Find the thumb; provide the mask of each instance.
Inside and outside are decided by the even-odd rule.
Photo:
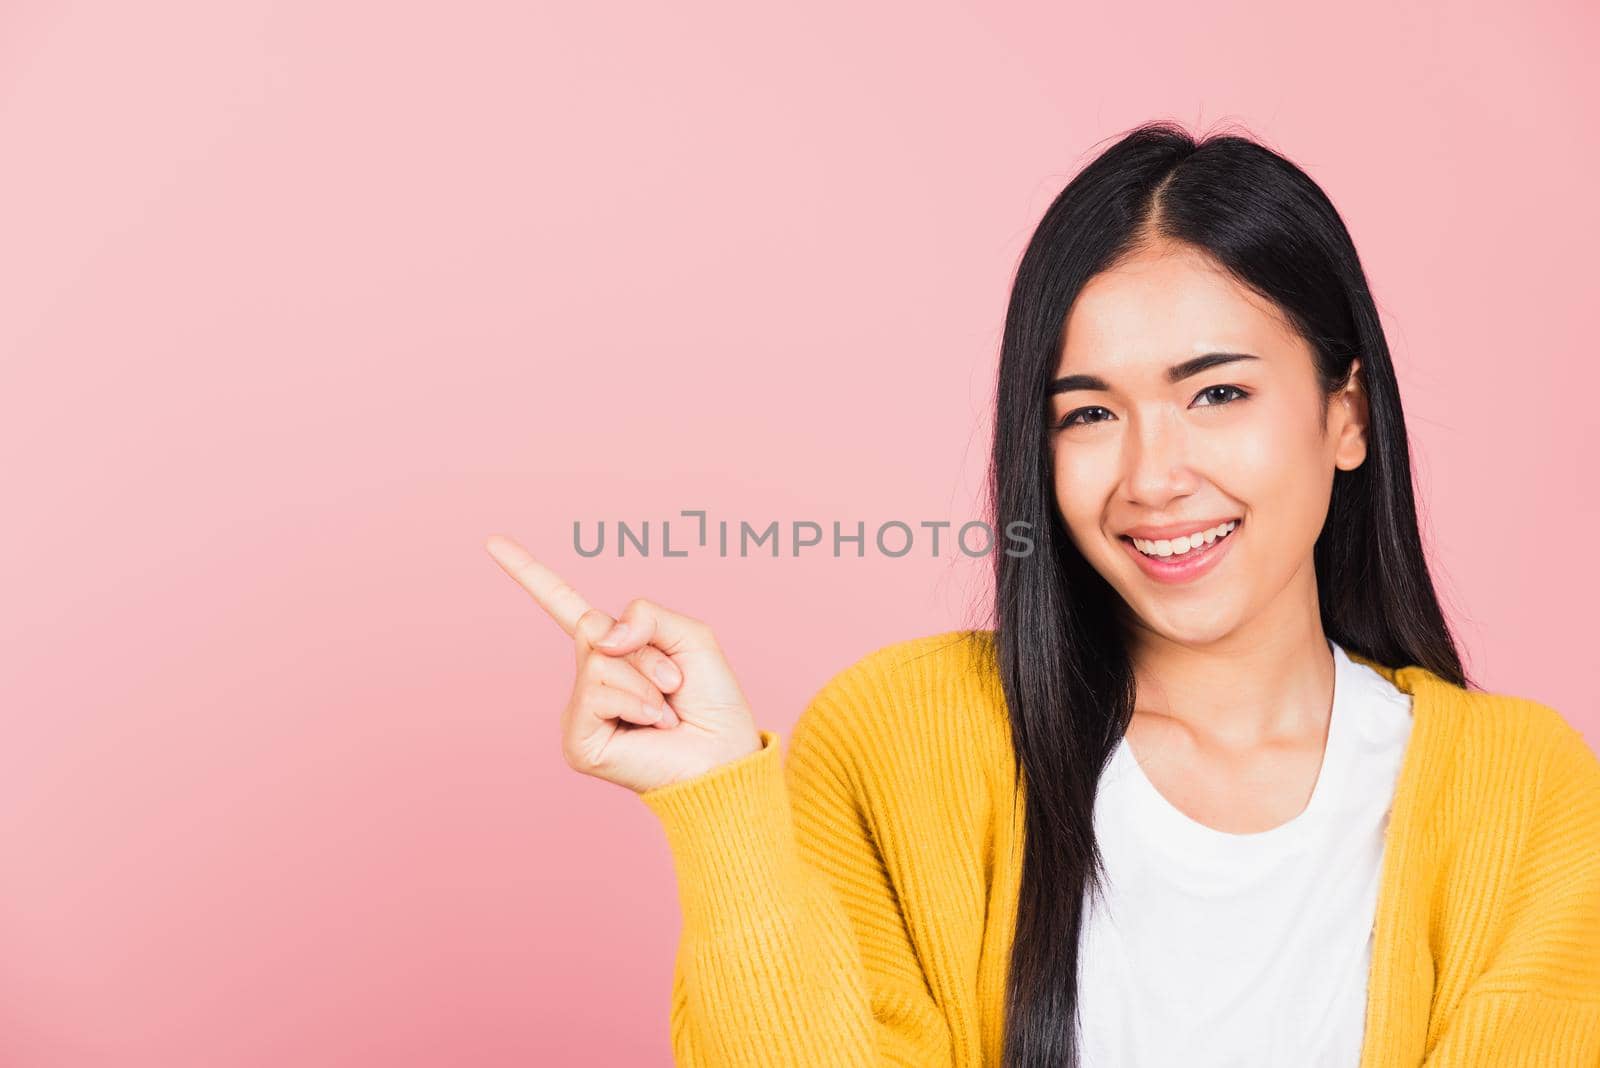
[[[597,640],[606,634],[613,626],[612,616],[599,609],[590,607],[580,616],[573,627],[573,636],[577,654],[580,661],[596,646]],[[608,653],[613,650],[605,649]]]
[[[673,611],[646,599],[638,598],[630,602],[611,628],[594,642],[596,647],[612,655],[631,652],[647,644],[653,644],[671,656],[690,651],[716,648],[716,641],[710,627],[701,621]]]

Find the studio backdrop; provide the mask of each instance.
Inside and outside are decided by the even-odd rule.
[[[11,1068],[670,1065],[669,993],[682,916],[669,845],[639,797],[568,767],[558,725],[573,682],[574,642],[509,581],[482,548],[491,533],[511,535],[609,614],[644,596],[711,624],[761,724],[784,738],[821,684],[873,648],[973,624],[993,594],[981,520],[1006,299],[1030,233],[1066,182],[1119,135],[1148,119],[1247,134],[1294,160],[1330,194],[1362,254],[1407,409],[1423,543],[1473,681],[1548,704],[1600,745],[1592,656],[1600,373],[1594,338],[1597,9],[1577,2],[1409,4],[676,4],[16,2],[0,11],[0,869],[0,1062]],[[779,540],[742,553],[744,527]]]

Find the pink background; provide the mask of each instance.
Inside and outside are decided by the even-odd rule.
[[[1437,577],[1479,682],[1550,703],[1600,742],[1591,652],[1596,506],[1595,173],[1600,157],[1593,4],[1357,4],[1301,13],[1276,4],[996,5],[601,5],[277,3],[8,3],[0,14],[0,439],[3,456],[0,810],[0,1056],[7,1066],[668,1064],[667,999],[679,918],[671,861],[657,824],[632,794],[567,770],[555,731],[570,682],[570,645],[480,548],[488,532],[512,533],[610,610],[645,594],[715,623],[764,724],[785,734],[814,688],[871,647],[964,624],[987,565],[955,558],[580,560],[570,546],[572,520],[657,519],[697,506],[732,520],[969,520],[978,512],[991,380],[1010,274],[1036,219],[1067,178],[1119,132],[1148,117],[1240,124],[1309,169],[1346,215],[1387,319],[1413,433]]]

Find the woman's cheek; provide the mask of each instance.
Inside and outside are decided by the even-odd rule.
[[[1057,445],[1054,455],[1054,491],[1058,508],[1069,531],[1081,548],[1091,548],[1115,482],[1114,459],[1108,464],[1105,450],[1078,449]]]
[[[1259,546],[1277,546],[1268,554],[1298,560],[1299,544],[1310,529],[1313,540],[1322,518],[1312,514],[1318,507],[1319,493],[1326,480],[1317,443],[1289,418],[1278,421],[1263,420],[1218,439],[1213,469],[1222,490],[1255,516],[1255,539]]]
[[[1297,448],[1286,448],[1282,430],[1267,419],[1243,423],[1211,438],[1208,460],[1201,474],[1213,481],[1229,498],[1251,510],[1273,506],[1282,499],[1285,490],[1293,491],[1295,478],[1300,470]]]
[[[1255,483],[1275,484],[1277,480],[1273,472],[1285,462],[1283,439],[1277,436],[1278,428],[1271,420],[1251,420],[1241,422],[1227,432],[1216,435],[1217,460],[1230,475],[1242,476]]]

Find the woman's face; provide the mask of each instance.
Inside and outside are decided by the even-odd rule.
[[[1131,608],[1134,625],[1189,646],[1217,641],[1255,619],[1283,622],[1315,610],[1316,586],[1311,553],[1327,512],[1335,468],[1353,469],[1365,459],[1366,404],[1357,377],[1329,403],[1324,419],[1312,350],[1268,301],[1249,291],[1193,247],[1169,244],[1139,255],[1092,279],[1070,309],[1050,412],[1056,501],[1074,544]]]

